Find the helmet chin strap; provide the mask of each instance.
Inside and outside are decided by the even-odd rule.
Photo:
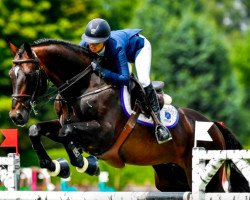
[[[104,56],[105,49],[105,45],[97,54],[100,56]]]

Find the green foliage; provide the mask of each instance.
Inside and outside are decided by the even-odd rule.
[[[7,117],[9,112],[9,108],[11,107],[11,101],[9,97],[2,96],[1,98],[0,96],[0,120],[3,127],[8,127],[10,123],[11,122],[9,118]],[[13,125],[12,127],[14,127]]]
[[[179,106],[186,106],[200,111],[212,119],[222,121],[236,133],[244,144],[249,146],[250,142],[248,135],[250,131],[250,125],[247,120],[250,116],[250,91],[249,87],[250,65],[250,32],[244,32],[250,25],[250,5],[249,0],[236,1],[232,0],[207,0],[184,0],[180,1],[172,0],[165,1],[159,0],[132,1],[108,0],[91,1],[87,0],[70,0],[66,1],[56,0],[52,1],[48,0],[0,0],[0,6],[0,75],[1,79],[0,86],[1,90],[0,103],[0,128],[16,128],[8,117],[8,113],[11,106],[11,85],[8,73],[13,57],[10,52],[5,41],[7,38],[19,47],[25,40],[31,43],[35,40],[42,38],[48,38],[63,39],[78,43],[88,21],[96,17],[102,17],[109,21],[112,29],[129,28],[144,28],[143,34],[150,40],[153,49],[152,70],[152,79],[163,80],[166,84],[166,92],[172,96],[175,104]],[[32,124],[43,121],[54,119],[53,102],[44,102],[44,105],[39,105],[38,109],[39,115],[31,114],[31,119],[26,127],[19,127],[19,140],[22,166],[38,165],[36,156],[31,148],[31,144],[28,135],[28,127]],[[118,189],[124,188],[131,180],[138,184],[147,181],[153,182],[153,174],[150,167],[127,167],[123,169],[113,169],[105,163],[100,162],[102,170],[107,170],[110,174],[110,184]],[[72,178],[77,184],[92,183],[97,183],[97,177],[90,177],[86,175],[80,175],[72,168]],[[58,144],[47,139],[43,141],[47,149],[62,147]],[[50,152],[57,159],[57,153],[64,152],[61,157],[66,157],[64,150],[54,150]],[[13,149],[0,149],[0,154],[4,155]],[[146,178],[140,180],[141,176]]]
[[[250,70],[250,31],[245,36],[238,38],[232,46],[231,49],[231,61],[234,71],[236,71],[238,79],[240,83],[246,90],[246,94],[249,94],[249,88],[250,82],[249,78]],[[250,104],[250,99],[249,95],[246,95],[248,99],[247,100],[247,105],[249,108]]]
[[[152,66],[152,79],[163,80],[166,84],[166,92],[173,97],[173,103],[179,106],[189,107],[201,112],[206,116],[213,120],[224,121],[226,125],[234,130],[238,130],[239,123],[242,118],[241,114],[238,110],[242,97],[237,84],[236,79],[231,69],[226,45],[224,37],[212,19],[207,17],[209,15],[200,15],[196,14],[196,4],[190,4],[190,1],[182,1],[180,6],[179,0],[172,5],[170,1],[163,1],[153,4],[151,2],[145,5],[144,10],[150,10],[145,17],[142,12],[137,19],[145,31],[145,35],[148,37],[152,44],[153,53]],[[169,9],[171,12],[164,12]]]
[[[234,71],[237,76],[237,78],[240,88],[239,87],[239,92],[241,92],[241,98],[242,98],[240,106],[238,109],[242,116],[242,120],[241,121],[238,125],[238,130],[243,133],[240,136],[244,142],[244,144],[250,144],[250,140],[248,136],[249,130],[250,130],[250,126],[248,122],[248,120],[250,117],[250,111],[249,113],[250,105],[250,86],[249,88],[250,83],[249,79],[250,71],[250,53],[249,55],[250,49],[250,31],[248,31],[248,33],[244,35],[237,35],[234,39],[234,43],[231,44],[230,49],[230,59],[231,65]],[[240,130],[243,129],[245,130]]]
[[[137,0],[133,2],[133,6],[130,1],[108,1],[102,0],[98,1],[80,0],[70,0],[66,1],[56,0],[51,1],[49,0],[27,0],[19,1],[15,0],[11,1],[5,0],[0,0],[0,29],[2,30],[0,33],[0,48],[1,52],[0,57],[0,62],[1,90],[2,94],[9,94],[11,84],[8,77],[8,67],[10,69],[12,57],[5,41],[6,38],[18,46],[22,44],[25,41],[32,43],[35,40],[42,38],[51,38],[68,40],[76,43],[80,42],[82,34],[88,21],[95,17],[101,17],[106,19],[110,22],[112,29],[116,29],[126,25],[131,20],[131,16],[135,10]],[[128,10],[123,13],[123,9]]]
[[[110,21],[111,27],[114,29],[120,28],[130,21],[136,7],[135,5],[137,1],[133,1],[133,6],[130,1],[108,1],[102,0],[98,1],[80,0],[70,0],[66,1],[56,0],[52,1],[48,0],[27,0],[19,1],[15,0],[11,1],[5,0],[0,0],[0,29],[2,30],[0,33],[0,51],[1,49],[0,60],[1,93],[0,104],[5,109],[0,109],[0,115],[1,119],[0,123],[0,127],[7,128],[15,127],[9,118],[8,113],[11,107],[11,99],[10,97],[12,93],[10,79],[8,73],[11,66],[13,57],[5,41],[6,38],[18,46],[19,46],[25,41],[32,43],[35,40],[43,38],[51,38],[68,40],[72,42],[79,43],[83,32],[88,21],[95,17],[101,17]],[[26,151],[26,148],[31,148],[30,142],[28,136],[28,127],[36,122],[51,120],[56,118],[53,108],[53,102],[49,101],[50,102],[44,102],[36,107],[39,114],[35,116],[34,113],[31,113],[31,119],[25,127],[19,128],[20,137],[19,138],[21,151]],[[47,140],[46,144],[48,147],[53,146],[53,142]],[[122,12],[123,8],[127,10],[127,12]]]

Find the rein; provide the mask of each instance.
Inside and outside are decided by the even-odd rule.
[[[27,110],[28,110],[30,106],[36,115],[37,113],[38,112],[34,109],[37,104],[40,101],[42,101],[42,99],[48,98],[56,94],[56,93],[60,93],[59,94],[67,90],[77,82],[85,76],[90,72],[92,71],[91,63],[85,70],[84,70],[75,76],[68,80],[66,82],[56,89],[48,94],[42,96],[38,98],[37,98],[36,102],[34,99],[39,89],[40,88],[38,88],[41,77],[41,71],[43,70],[40,65],[38,58],[34,51],[32,51],[33,57],[35,58],[18,60],[12,60],[13,64],[33,63],[38,67],[38,73],[37,71],[38,76],[35,89],[32,95],[23,94],[21,95],[12,95],[12,99],[20,102]],[[29,101],[28,101],[24,103],[21,100],[24,98],[29,98]],[[100,89],[96,90],[98,91],[93,91],[93,93],[98,93]],[[85,95],[89,95],[91,94],[87,94]]]
[[[60,93],[61,93],[67,90],[68,89],[78,81],[85,76],[90,72],[92,71],[91,63],[86,69],[75,76],[69,80],[67,80],[64,84],[59,87],[58,87],[57,91]]]
[[[56,89],[48,94],[42,96],[38,98],[37,102],[42,101],[42,99],[46,99],[56,94],[56,93],[60,93],[59,94],[67,90],[72,86],[78,81],[85,76],[92,70],[92,69],[90,64],[87,68],[75,76],[68,80],[66,82]]]

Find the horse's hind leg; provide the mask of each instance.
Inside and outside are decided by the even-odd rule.
[[[175,192],[184,191],[190,191],[190,187],[189,187],[187,179],[185,173],[183,169],[177,165],[172,163],[168,163],[170,164],[166,164],[154,165],[153,167],[155,171],[155,184],[157,189],[161,191]]]
[[[41,136],[43,135],[55,141],[59,142],[58,139],[58,133],[61,127],[61,126],[58,120],[53,120],[55,121],[50,121],[36,124],[32,125],[29,129],[29,135],[32,145],[32,146],[38,157],[40,166],[42,168],[46,168],[50,170],[51,171],[55,171],[55,165],[52,161],[50,157],[48,155],[41,142]]]

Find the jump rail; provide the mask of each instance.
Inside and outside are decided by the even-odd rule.
[[[24,191],[2,191],[0,194],[0,200],[200,200],[194,198],[190,192],[172,192],[174,193],[168,192],[62,192],[56,191],[52,192],[38,191],[40,192]],[[206,193],[205,200],[250,200],[250,193]]]
[[[9,153],[7,157],[0,157],[0,180],[4,185],[6,187],[8,191],[16,191],[20,189],[20,158],[19,154],[13,153]]]
[[[8,154],[8,157],[0,157],[0,179],[7,188],[8,191],[4,191],[0,192],[0,200],[52,200],[83,200],[108,200],[112,199],[119,200],[161,200],[165,199],[172,200],[250,200],[250,193],[205,193],[206,186],[226,159],[231,159],[250,183],[250,164],[244,159],[250,159],[250,150],[206,150],[202,148],[193,148],[193,155],[192,164],[193,168],[192,173],[192,192],[119,192],[61,192],[57,191],[55,192],[41,191],[37,192],[31,191],[17,191],[20,187],[20,159],[18,154]],[[205,163],[208,159],[209,161],[207,165]]]
[[[242,173],[250,184],[250,167],[249,163],[245,160],[250,158],[250,150],[206,150],[203,148],[193,148],[192,169],[192,195],[194,200],[217,199],[221,199],[225,200],[232,199],[236,200],[250,199],[250,193],[212,193],[210,194],[205,192],[206,185],[208,184],[217,171],[226,159],[232,160],[237,167]],[[210,160],[206,166],[205,162],[208,160]],[[212,198],[207,198],[209,196]]]
[[[172,193],[158,192],[43,192],[19,191],[15,192],[8,191],[4,192],[0,192],[0,200],[164,200],[168,199],[175,200],[191,200],[191,192],[176,192]]]

